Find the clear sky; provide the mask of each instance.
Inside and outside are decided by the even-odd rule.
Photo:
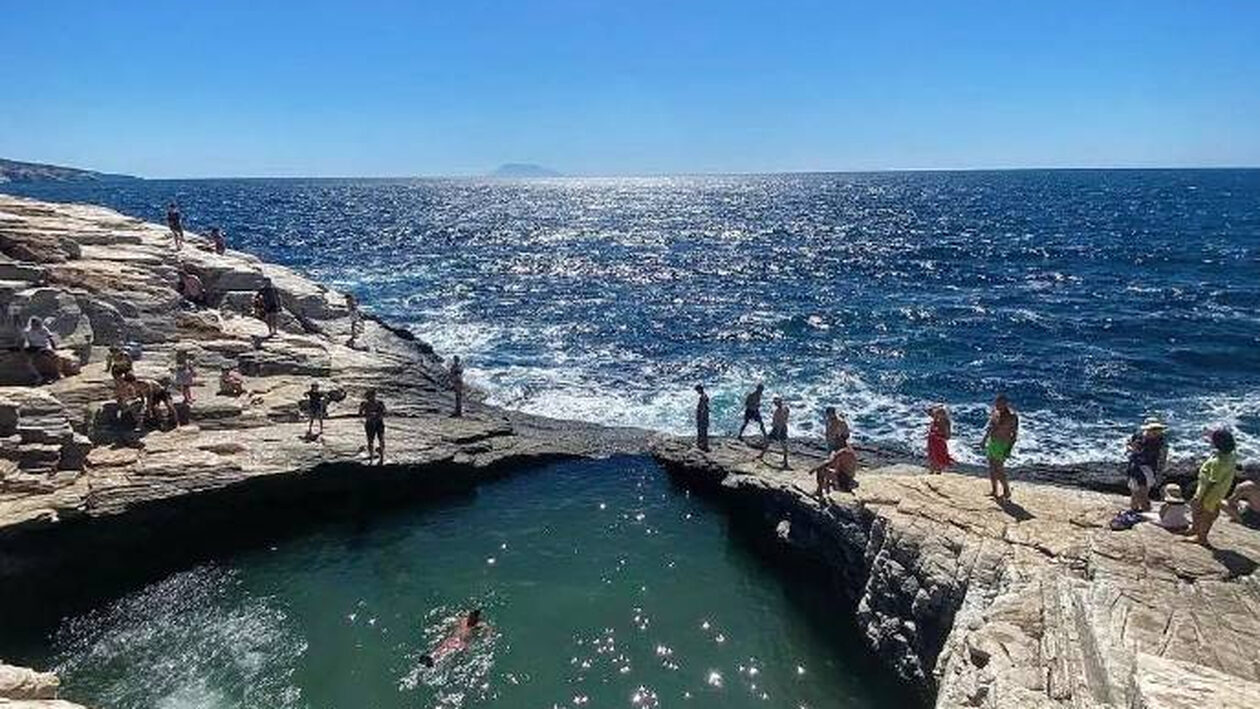
[[[150,176],[394,176],[486,173],[502,162],[536,162],[574,175],[1047,166],[1177,166],[1260,165],[1260,3],[1255,0],[833,1],[582,0],[401,2],[249,1],[177,2],[0,0],[0,156]]]

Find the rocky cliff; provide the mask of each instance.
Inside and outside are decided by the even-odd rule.
[[[54,205],[0,194],[0,608],[0,631],[54,609],[76,589],[63,579],[118,576],[122,569],[184,558],[200,545],[224,544],[254,527],[274,531],[281,521],[307,518],[344,505],[387,504],[468,486],[523,462],[644,450],[643,433],[531,417],[483,406],[474,391],[463,418],[451,418],[453,399],[441,360],[422,341],[368,317],[354,339],[344,296],[282,268],[241,253],[214,254],[205,240],[193,234],[183,250],[174,252],[167,229],[89,205]],[[110,345],[136,350],[135,375],[150,381],[170,374],[177,355],[191,358],[198,373],[191,404],[174,397],[182,426],[168,418],[138,430],[119,411],[105,360]],[[68,376],[43,384],[20,347],[21,329],[32,315],[41,317],[58,339],[60,366]],[[368,467],[358,403],[367,388],[375,388],[386,407],[386,465]],[[322,438],[309,441],[301,402],[312,381],[345,399],[331,405]],[[283,307],[275,337],[251,314],[253,294],[267,279],[277,287]],[[175,288],[180,269],[197,275],[205,286],[209,307],[189,308]],[[242,374],[245,392],[236,396],[219,394],[219,373],[230,365]]]
[[[753,522],[780,552],[803,557],[828,569],[839,592],[848,598],[868,644],[896,673],[942,707],[1106,707],[1147,708],[1260,707],[1260,531],[1221,521],[1212,532],[1213,549],[1180,542],[1181,538],[1149,523],[1118,533],[1106,525],[1126,499],[1095,492],[1015,482],[1013,501],[1000,503],[987,496],[988,481],[953,474],[931,475],[917,466],[868,460],[853,493],[835,493],[827,505],[811,496],[815,483],[806,471],[820,459],[798,455],[786,471],[752,461],[755,452],[739,442],[719,441],[705,454],[684,441],[669,438],[655,445],[654,456],[682,483],[727,501],[733,513]]]

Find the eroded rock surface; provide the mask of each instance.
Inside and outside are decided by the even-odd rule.
[[[816,482],[806,472],[819,459],[796,455],[789,471],[753,461],[756,450],[732,441],[716,441],[707,455],[679,439],[662,439],[653,454],[684,484],[708,490],[732,503],[734,513],[753,517],[786,553],[799,553],[825,564],[851,602],[867,643],[900,676],[936,696],[938,707],[1260,707],[1260,532],[1221,519],[1211,534],[1212,549],[1200,547],[1149,523],[1118,533],[1106,525],[1127,500],[1101,493],[1015,482],[1013,502],[999,503],[988,496],[988,481],[960,475],[930,475],[917,466],[875,464],[859,473],[860,485],[851,493],[834,493],[826,505],[812,496]]]

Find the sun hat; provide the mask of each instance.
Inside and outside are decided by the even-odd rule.
[[[1163,498],[1165,502],[1180,503],[1184,503],[1185,501],[1180,488],[1176,483],[1168,483],[1163,488]]]
[[[1145,419],[1141,427],[1141,431],[1150,431],[1152,430],[1163,431],[1167,430],[1167,426],[1157,418],[1154,417],[1150,417]]]

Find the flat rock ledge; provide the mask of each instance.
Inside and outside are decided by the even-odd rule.
[[[120,527],[136,527],[123,548],[131,552],[178,532],[192,538],[251,518],[230,519],[250,496],[266,496],[263,504],[300,508],[316,495],[346,495],[372,484],[379,496],[469,485],[535,461],[644,451],[645,432],[546,419],[495,409],[471,391],[464,418],[449,417],[454,401],[441,359],[423,342],[366,314],[354,339],[344,295],[283,268],[235,251],[215,255],[204,237],[191,233],[183,250],[174,251],[168,229],[99,207],[47,203],[0,194],[0,589],[0,596],[26,595],[41,603],[34,579],[80,570],[107,549]],[[142,380],[169,374],[180,351],[194,358],[199,377],[191,406],[175,401],[186,425],[136,432],[120,427],[105,361],[109,346],[131,343],[143,349],[134,370]],[[41,316],[56,336],[67,376],[43,385],[20,349],[22,328],[31,316]],[[387,408],[387,466],[368,467],[358,403],[367,388],[375,388]],[[312,381],[346,396],[332,405],[320,440],[310,441],[300,403]],[[277,336],[268,338],[265,324],[249,315],[253,293],[268,279],[278,288],[283,306]],[[174,286],[181,267],[197,275],[206,287],[209,308],[188,309]],[[244,374],[244,395],[219,395],[219,372],[229,364]],[[73,546],[78,555],[55,564]]]
[[[7,709],[84,709],[80,705],[57,699],[60,683],[55,674],[44,672],[37,672],[26,668],[9,665],[0,661],[0,707]]]
[[[867,645],[899,676],[941,707],[1106,707],[1148,709],[1260,707],[1260,532],[1221,519],[1211,533],[1212,549],[1180,542],[1179,537],[1149,523],[1118,533],[1107,528],[1111,516],[1126,505],[1125,497],[1014,481],[1012,502],[1002,504],[988,496],[988,481],[955,474],[931,475],[915,465],[886,463],[868,455],[852,493],[833,492],[827,505],[812,497],[815,483],[807,471],[821,459],[808,453],[794,456],[789,471],[753,460],[757,450],[728,439],[715,440],[707,454],[682,439],[662,438],[654,444],[653,455],[680,484],[715,496],[780,552],[822,565],[850,603]]]

